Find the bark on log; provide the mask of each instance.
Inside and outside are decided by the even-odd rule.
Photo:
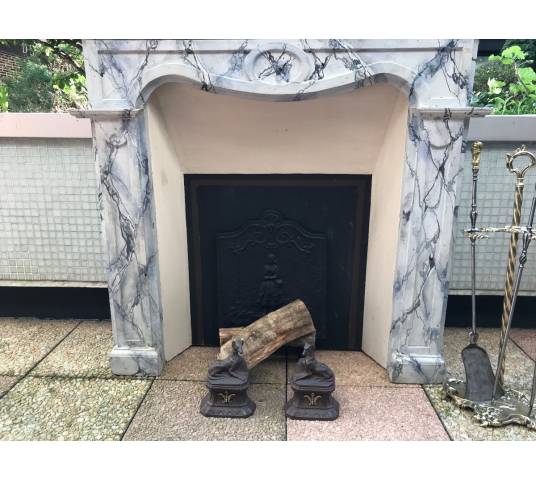
[[[268,357],[282,346],[299,338],[316,333],[311,316],[304,303],[300,299],[295,301],[275,311],[268,314],[249,325],[241,329],[237,336],[243,340],[243,355],[249,370]],[[224,359],[232,354],[232,341],[230,340],[221,346],[218,359]]]
[[[219,339],[220,347],[230,340],[235,336],[239,336],[242,331],[244,327],[231,327],[227,328],[219,328]],[[287,345],[294,347],[303,347],[307,343],[314,346],[316,338],[316,333],[314,332],[287,343]]]

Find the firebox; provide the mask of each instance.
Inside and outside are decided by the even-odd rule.
[[[317,345],[322,348],[359,350],[361,345],[371,180],[370,175],[197,175],[185,175],[192,329],[193,343],[201,345],[218,345],[218,329],[222,327],[238,327],[247,325],[264,315],[296,299],[302,299],[310,311],[317,330]]]

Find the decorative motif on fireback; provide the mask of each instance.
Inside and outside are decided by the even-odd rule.
[[[286,301],[283,292],[283,281],[279,276],[279,269],[276,255],[273,253],[269,253],[267,257],[267,262],[264,266],[264,276],[259,288],[258,303],[267,313],[284,305]]]
[[[284,246],[292,246],[303,253],[310,254],[315,245],[309,239],[313,237],[300,226],[300,225],[293,221],[284,219],[280,212],[273,210],[266,210],[258,220],[254,220],[238,231],[226,235],[227,238],[237,238],[229,247],[235,254],[241,252],[253,245],[260,245],[268,249],[274,249]]]

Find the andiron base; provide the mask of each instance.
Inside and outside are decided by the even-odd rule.
[[[449,398],[459,407],[473,410],[475,419],[484,427],[499,427],[511,424],[517,424],[525,426],[536,431],[536,419],[533,414],[529,416],[530,410],[529,399],[523,394],[517,391],[510,389],[504,389],[504,394],[497,397],[494,401],[476,402],[469,400],[465,398],[465,382],[451,378],[444,383],[443,390],[444,399]]]
[[[301,386],[291,385],[295,395],[286,403],[286,416],[292,419],[305,420],[335,420],[339,415],[339,403],[331,395],[335,388],[334,385],[327,388],[319,388],[318,386],[313,390],[305,386]]]
[[[200,413],[208,417],[245,418],[251,416],[254,412],[256,408],[256,404],[248,397],[247,392],[248,384],[228,386],[217,386],[209,384],[207,384],[209,392],[202,400],[200,408]]]

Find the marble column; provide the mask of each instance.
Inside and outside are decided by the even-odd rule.
[[[114,347],[110,354],[112,372],[119,375],[134,375],[147,376],[159,374],[163,365],[162,313],[160,295],[154,203],[146,137],[145,117],[142,110],[126,110],[119,112],[104,112],[93,117],[99,185],[99,198],[107,259],[108,283],[113,329]]]
[[[461,109],[454,111],[447,109],[415,109],[410,109],[406,153],[395,284],[393,288],[393,318],[390,334],[390,355],[388,370],[391,381],[399,383],[434,383],[442,381],[445,373],[444,361],[442,355],[444,316],[447,302],[450,247],[456,216],[456,197],[458,181],[462,170],[461,159],[461,150],[467,115],[471,113],[471,109]]]

